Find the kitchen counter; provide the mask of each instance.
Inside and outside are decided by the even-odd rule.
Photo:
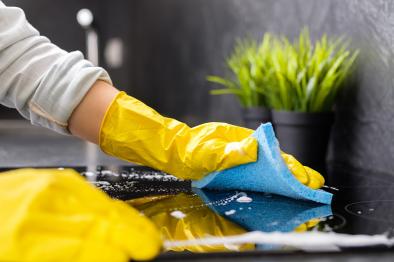
[[[182,261],[205,262],[273,262],[271,261],[279,262],[301,261],[303,262],[326,262],[330,261],[341,262],[345,261],[360,262],[368,262],[372,261],[377,262],[393,262],[393,252],[372,252],[368,251],[356,253],[352,252],[338,253],[322,253],[308,254],[304,253],[290,254],[264,254],[260,252],[240,253],[231,253],[209,254],[184,254],[183,256],[178,254],[170,254],[162,255],[154,261]]]
[[[330,177],[324,190],[334,193],[334,198],[331,206],[296,200],[264,193],[229,191],[216,191],[193,189],[188,181],[181,181],[166,174],[142,167],[131,167],[123,166],[114,171],[102,170],[97,172],[93,183],[112,197],[122,199],[145,214],[172,240],[198,239],[217,236],[217,246],[203,241],[191,246],[183,244],[172,249],[170,245],[166,247],[171,251],[165,252],[158,257],[156,261],[314,261],[392,261],[394,254],[393,240],[394,196],[394,178],[385,174],[346,169],[344,167],[330,168]],[[280,244],[272,242],[273,235],[254,245],[242,244],[224,244],[226,240],[238,234],[242,235],[247,232],[279,233],[281,237]],[[253,202],[245,202],[236,200],[246,194]],[[302,238],[302,232],[313,235],[313,239]],[[366,239],[366,244],[358,245],[359,237]],[[379,242],[373,242],[369,236],[378,236]],[[288,241],[296,236],[297,242]],[[356,242],[349,243],[349,237]],[[337,238],[332,242],[332,237]],[[174,211],[180,213],[174,215]]]
[[[63,136],[42,128],[34,127],[25,121],[0,121],[0,171],[20,167],[73,167],[95,185],[113,197],[124,200],[146,214],[154,217],[156,213],[174,221],[169,225],[160,223],[156,226],[171,229],[171,224],[176,224],[171,212],[180,208],[190,218],[202,218],[190,221],[190,226],[199,230],[198,221],[217,221],[217,228],[222,229],[230,225],[234,225],[235,230],[271,232],[280,231],[284,233],[293,231],[299,224],[316,221],[308,231],[329,233],[333,232],[354,235],[360,234],[365,235],[387,234],[391,239],[393,235],[394,221],[394,178],[390,176],[340,168],[331,170],[327,184],[332,187],[324,190],[331,190],[335,194],[332,206],[322,207],[311,204],[260,193],[246,193],[254,199],[252,203],[240,204],[232,198],[240,192],[201,192],[191,188],[189,181],[180,181],[163,173],[142,167],[136,167],[128,163],[106,156],[95,147],[70,136]],[[204,253],[180,252],[169,251],[159,256],[156,261],[330,261],[393,261],[394,249],[389,246],[374,246],[362,248],[339,248],[329,251],[325,249],[310,250],[301,246],[297,248],[289,248],[285,246],[263,244],[241,252],[235,252],[231,248],[225,252],[217,251]],[[288,207],[289,212],[284,216],[277,210],[285,210],[280,206]],[[206,234],[211,235],[210,227],[205,227]],[[228,213],[229,210],[237,210],[236,213]],[[232,232],[223,232],[224,236]],[[239,211],[243,205],[243,212]]]
[[[97,146],[90,143],[86,143],[74,137],[61,135],[44,128],[33,126],[27,121],[21,120],[0,120],[0,167],[24,167],[28,166],[32,167],[71,166],[83,166],[110,165],[123,165],[127,163],[105,155]]]

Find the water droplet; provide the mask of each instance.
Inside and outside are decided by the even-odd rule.
[[[174,211],[170,213],[171,215],[172,216],[179,219],[182,219],[187,216],[182,212],[177,210],[175,211]]]
[[[236,212],[233,208],[232,210],[227,211],[226,210],[225,215],[232,215],[236,213]]]
[[[249,203],[253,201],[253,199],[246,196],[242,196],[238,198],[237,199],[236,201],[240,203]]]

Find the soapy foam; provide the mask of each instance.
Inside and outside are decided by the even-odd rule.
[[[335,191],[339,191],[339,189],[335,187],[324,185],[321,187],[324,188],[330,189]]]
[[[387,235],[355,235],[331,233],[312,232],[300,233],[284,233],[278,232],[268,233],[257,231],[251,232],[235,236],[225,237],[211,237],[200,239],[181,241],[165,241],[164,246],[168,248],[180,247],[196,245],[200,246],[213,245],[239,245],[248,243],[277,245],[286,245],[305,249],[305,248],[318,250],[323,249],[331,249],[334,247],[361,247],[377,245],[384,245],[390,247],[394,245],[394,239],[390,239]]]
[[[253,199],[246,196],[243,196],[239,197],[236,201],[240,203],[249,203],[253,201]]]
[[[175,210],[177,211],[174,211],[170,213],[171,215],[172,216],[178,219],[182,219],[187,216],[181,211]]]
[[[232,210],[227,211],[226,210],[225,215],[232,215],[236,213],[236,210],[232,209]]]

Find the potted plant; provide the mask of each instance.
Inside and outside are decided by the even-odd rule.
[[[267,77],[269,73],[266,68],[271,40],[271,36],[266,34],[261,44],[258,44],[257,41],[249,39],[245,40],[238,40],[236,45],[232,53],[226,61],[226,63],[232,74],[232,76],[226,78],[217,76],[210,76],[206,79],[211,82],[219,84],[226,88],[212,90],[210,94],[219,95],[231,94],[237,96],[242,108],[242,116],[245,126],[250,128],[255,129],[263,122],[269,122],[271,119],[265,92]]]
[[[338,94],[345,85],[345,81],[350,74],[355,60],[358,55],[358,51],[348,51],[349,43],[342,38],[335,38],[331,39],[324,35],[312,45],[308,30],[304,29],[296,41],[291,44],[285,37],[275,38],[270,49],[269,63],[274,72],[266,83],[269,87],[270,92],[266,92],[266,96],[272,111],[272,119],[278,139],[283,150],[293,155],[302,163],[320,171],[325,172],[325,159],[330,132],[334,121],[334,104]]]

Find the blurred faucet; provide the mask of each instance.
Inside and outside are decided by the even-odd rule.
[[[82,9],[77,12],[76,18],[81,27],[85,30],[86,38],[86,57],[94,66],[99,66],[99,48],[98,33],[97,28],[94,23],[94,17],[92,12],[88,9]],[[86,159],[87,171],[94,172],[98,164],[99,149],[96,145],[89,142],[85,142]]]
[[[97,29],[96,25],[94,23],[94,17],[92,12],[88,9],[84,8],[84,9],[79,10],[77,14],[77,20],[78,22],[85,31],[86,35],[86,53],[87,59],[97,66],[99,65],[99,45]]]

